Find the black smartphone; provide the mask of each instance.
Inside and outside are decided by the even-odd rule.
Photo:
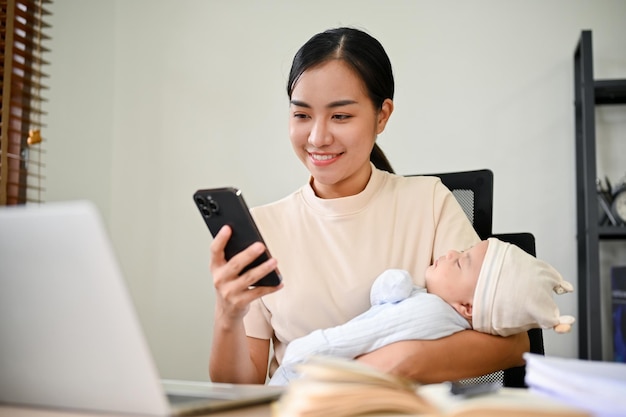
[[[232,234],[225,248],[225,256],[228,261],[238,253],[245,249],[253,243],[259,241],[265,243],[251,215],[248,207],[243,198],[241,190],[230,187],[206,189],[196,191],[193,196],[194,201],[211,233],[213,238],[225,224],[232,228]],[[276,269],[256,282],[253,286],[276,286],[283,280]],[[269,259],[269,253],[267,250],[242,270],[241,274]]]
[[[496,391],[500,388],[500,384],[496,381],[497,382],[482,382],[454,381],[450,383],[450,394],[466,397],[472,397],[491,393]]]

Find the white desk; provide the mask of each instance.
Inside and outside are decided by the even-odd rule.
[[[130,415],[103,413],[96,413],[87,411],[83,412],[71,410],[56,410],[40,408],[32,408],[5,406],[0,405],[0,417],[138,417],[135,415]],[[271,417],[270,404],[263,404],[218,412],[214,412],[205,415],[212,417]]]
[[[591,414],[579,409],[573,408],[564,403],[537,395],[524,389],[505,388],[495,393],[489,394],[464,401],[458,398],[452,399],[448,392],[448,387],[443,384],[434,384],[420,388],[420,393],[430,400],[438,409],[442,410],[443,415],[454,412],[460,402],[480,404],[491,397],[490,403],[506,411],[504,414],[512,416],[521,416],[525,417],[529,415],[563,417],[591,417]],[[0,405],[0,417],[137,417],[137,415],[104,413],[55,409],[16,407],[4,406]],[[271,404],[263,404],[203,414],[209,417],[271,417]],[[484,407],[480,409],[485,412]]]

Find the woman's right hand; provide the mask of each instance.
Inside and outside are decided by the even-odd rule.
[[[232,229],[228,226],[223,226],[210,245],[211,258],[210,268],[216,293],[216,308],[221,312],[220,316],[229,320],[236,321],[242,320],[249,308],[250,303],[255,299],[279,290],[283,284],[273,287],[266,286],[250,287],[255,283],[277,267],[277,262],[273,257],[262,264],[239,275],[243,269],[257,258],[266,248],[262,242],[256,242],[226,262],[224,249],[232,234]]]
[[[272,258],[240,275],[243,269],[253,261],[266,249],[260,241],[255,243],[226,261],[224,249],[232,234],[232,229],[228,226],[224,226],[215,237],[210,246],[211,257],[210,266],[216,292],[216,299],[212,347],[210,356],[209,371],[211,379],[216,382],[247,383],[261,384],[265,381],[271,341],[246,337],[243,318],[248,311],[253,300],[281,289],[283,284],[275,287],[251,286],[277,267],[277,261]]]

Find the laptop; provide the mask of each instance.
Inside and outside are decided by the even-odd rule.
[[[19,405],[163,416],[201,413],[272,401],[281,395],[283,388],[264,385],[241,385],[170,380],[161,381],[117,262],[103,222],[96,207],[91,202],[77,201],[0,208],[0,403]]]

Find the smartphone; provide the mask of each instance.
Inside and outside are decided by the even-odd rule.
[[[248,207],[243,198],[241,190],[231,187],[206,189],[196,191],[192,197],[213,238],[225,224],[232,228],[232,234],[225,248],[225,256],[228,261],[238,253],[245,249],[253,243],[259,241],[265,243],[251,215]],[[276,269],[256,282],[253,286],[276,286],[283,280]],[[267,250],[242,270],[240,275],[268,260],[270,255]]]
[[[499,390],[501,385],[497,382],[467,382],[455,381],[450,383],[450,394],[466,397],[471,397],[478,396],[491,393]]]

